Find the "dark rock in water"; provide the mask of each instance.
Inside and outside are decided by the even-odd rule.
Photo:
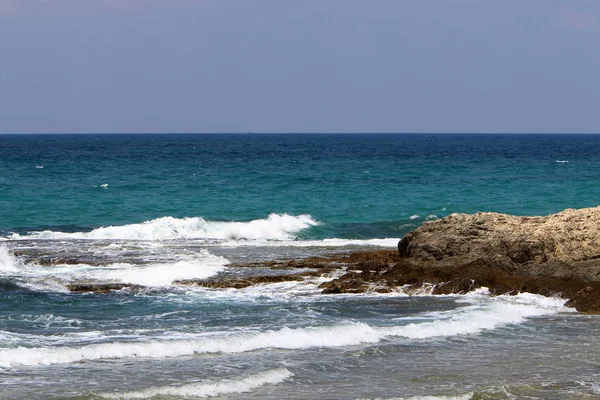
[[[197,280],[193,279],[189,280],[182,280],[176,281],[173,283],[180,285],[196,285],[204,287],[217,289],[224,288],[231,288],[242,289],[256,284],[273,283],[292,281],[302,281],[308,273],[302,274],[265,275],[255,276],[251,276],[240,278],[232,278],[210,279]]]
[[[277,273],[265,275],[253,275],[240,277],[236,276],[217,276],[206,279],[191,279],[174,281],[174,284],[183,285],[196,285],[204,287],[217,289],[226,288],[233,288],[240,289],[259,284],[264,284],[277,283],[291,281],[303,281],[306,277],[319,276],[329,273],[334,270],[343,268],[345,264],[340,264],[335,256],[333,257],[314,257],[298,260],[272,261],[242,264],[233,264],[228,267],[233,268],[267,268],[271,271],[280,271]],[[305,271],[294,273],[282,273],[281,270],[290,270],[305,269]]]
[[[397,258],[389,268],[382,266],[377,273],[363,269],[358,273],[349,273],[336,280],[322,284],[325,293],[356,292],[372,286],[418,288],[427,284],[432,285],[432,294],[464,293],[482,286],[488,287],[493,294],[528,292],[546,295],[560,295],[570,300],[567,304],[583,312],[600,313],[600,207],[576,210],[570,209],[545,217],[522,217],[494,213],[454,214],[439,220],[425,222],[421,227],[409,233],[399,242]],[[381,253],[371,255],[373,260],[380,259]]]
[[[118,283],[92,284],[81,283],[83,284],[70,284],[66,286],[71,292],[82,293],[99,293],[103,294],[108,293],[114,291],[126,289],[140,289],[144,287],[138,285]]]

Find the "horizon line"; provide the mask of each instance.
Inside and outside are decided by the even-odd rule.
[[[268,131],[268,132],[253,131],[239,132],[241,131],[223,132],[187,132],[183,131],[179,132],[75,132],[72,131],[68,132],[0,132],[0,135],[223,135],[227,134],[234,135],[364,135],[368,134],[373,135],[600,135],[600,132],[375,132],[377,131],[369,132],[303,132],[299,131],[279,132]]]

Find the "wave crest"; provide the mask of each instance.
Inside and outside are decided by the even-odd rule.
[[[309,215],[302,215],[294,216],[286,214],[270,214],[267,218],[243,222],[208,221],[200,217],[175,218],[168,216],[155,219],[141,223],[97,228],[89,232],[77,232],[71,233],[52,231],[31,232],[27,235],[12,234],[11,239],[108,239],[131,240],[158,240],[191,239],[238,240],[291,240],[297,232],[319,224]]]

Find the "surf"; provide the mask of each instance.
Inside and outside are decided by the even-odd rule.
[[[267,218],[251,220],[247,222],[235,221],[212,221],[199,217],[193,217],[177,218],[169,216],[158,218],[140,223],[96,228],[89,232],[66,232],[47,230],[22,234],[14,233],[8,237],[13,240],[36,239],[73,239],[96,240],[153,240],[157,241],[181,239],[245,240],[289,240],[295,238],[295,234],[300,231],[319,224],[312,216],[305,214],[296,216],[272,213]]]
[[[400,339],[407,340],[425,340],[477,334],[510,325],[519,325],[531,318],[555,314],[569,310],[564,306],[565,300],[524,293],[513,296],[502,296],[492,297],[478,293],[456,298],[461,301],[466,301],[467,305],[445,313],[414,318],[410,317],[395,321],[391,326],[373,326],[363,322],[348,321],[328,326],[312,326],[296,328],[284,327],[280,329],[257,332],[227,332],[211,334],[197,334],[197,338],[181,340],[151,339],[144,341],[100,343],[72,347],[64,346],[30,348],[22,347],[0,350],[0,367],[6,369],[22,366],[38,366],[110,359],[133,358],[169,358],[195,355],[240,353],[266,349],[298,350],[302,349],[343,347],[378,343],[384,340]]]

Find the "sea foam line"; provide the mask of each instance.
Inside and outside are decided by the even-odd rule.
[[[107,393],[99,394],[100,397],[115,399],[146,399],[158,396],[199,397],[211,397],[225,394],[240,393],[245,393],[262,386],[271,384],[272,385],[280,383],[292,377],[293,373],[283,367],[262,372],[242,378],[233,380],[224,380],[214,383],[196,383],[177,386],[172,386],[154,387],[142,390],[119,393]]]
[[[0,368],[11,368],[18,365],[46,365],[104,359],[132,358],[137,357],[159,358],[174,357],[208,353],[237,353],[269,348],[292,349],[322,348],[348,346],[373,343],[394,337],[418,340],[473,334],[511,324],[520,324],[528,318],[552,314],[565,310],[563,299],[553,299],[531,294],[522,294],[514,296],[501,296],[489,298],[479,295],[470,299],[472,303],[434,321],[423,322],[384,327],[372,327],[363,322],[346,323],[332,326],[310,327],[293,329],[285,327],[279,330],[262,332],[229,334],[221,336],[206,336],[195,339],[139,342],[118,342],[86,345],[78,347],[68,347],[16,348],[0,350]]]
[[[98,228],[88,232],[78,232],[70,233],[51,231],[32,232],[27,235],[12,234],[9,239],[103,239],[138,240],[206,239],[227,240],[289,240],[294,238],[294,234],[302,230],[319,224],[309,215],[292,216],[287,214],[270,214],[267,218],[243,222],[208,221],[200,217],[176,218],[168,216],[148,221],[142,223]]]

